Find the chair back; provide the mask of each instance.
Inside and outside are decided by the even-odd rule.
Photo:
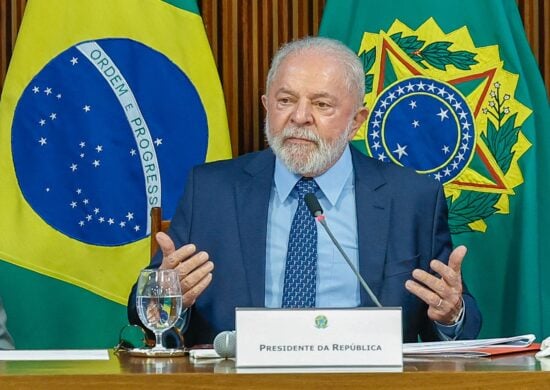
[[[152,258],[156,253],[159,248],[159,246],[155,237],[157,233],[161,231],[166,233],[169,228],[170,224],[170,220],[162,220],[162,212],[161,207],[153,207],[151,210],[151,225],[150,248],[150,254]]]

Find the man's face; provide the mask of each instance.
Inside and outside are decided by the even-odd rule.
[[[335,163],[366,117],[368,111],[363,108],[358,109],[356,99],[347,89],[341,69],[342,64],[328,55],[310,50],[298,55],[291,55],[282,62],[277,73],[270,86],[268,95],[262,96],[262,101],[267,112],[266,125],[266,134],[269,144],[277,155],[292,172],[305,176],[317,176],[325,172]]]

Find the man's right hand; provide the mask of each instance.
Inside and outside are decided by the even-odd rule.
[[[200,295],[208,286],[212,279],[213,262],[209,260],[209,256],[207,252],[203,251],[197,252],[195,244],[187,244],[176,250],[174,243],[168,235],[162,232],[156,233],[156,239],[159,245],[163,255],[162,263],[158,269],[176,269],[179,275],[180,283],[183,294],[183,306],[187,308],[193,305],[196,300]]]

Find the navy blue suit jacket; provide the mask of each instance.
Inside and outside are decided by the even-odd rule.
[[[265,295],[266,234],[270,193],[272,188],[275,158],[271,149],[229,160],[201,165],[191,171],[183,196],[172,220],[169,232],[177,248],[187,243],[195,243],[198,249],[207,251],[215,265],[212,283],[197,300],[190,313],[190,320],[185,336],[185,345],[210,343],[220,331],[235,329],[235,307],[263,307]],[[452,246],[447,220],[447,208],[442,187],[432,179],[417,174],[412,170],[381,162],[365,156],[352,147],[355,182],[360,272],[380,301],[385,306],[401,306],[403,310],[403,341],[407,342],[439,340],[434,324],[427,316],[427,305],[406,290],[404,285],[414,268],[429,270],[429,262],[435,258],[447,262]],[[468,339],[477,337],[481,324],[481,316],[475,301],[465,288],[464,298],[466,309],[464,326],[460,338]],[[129,318],[132,323],[139,323],[135,307],[134,288],[129,300]],[[363,290],[361,296],[361,306],[375,306]],[[161,254],[156,254],[149,267],[159,267],[161,260]]]

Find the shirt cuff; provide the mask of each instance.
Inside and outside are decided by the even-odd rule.
[[[455,323],[451,325],[447,325],[434,321],[436,329],[442,341],[454,341],[459,337],[462,332],[464,320],[465,312],[465,303],[462,298],[462,307],[460,312],[457,318]]]

